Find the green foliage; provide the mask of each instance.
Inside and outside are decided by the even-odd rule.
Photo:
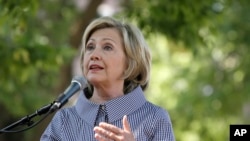
[[[212,32],[214,29],[214,21],[219,20],[219,16],[221,15],[223,3],[219,1],[211,0],[202,1],[196,0],[177,0],[173,1],[167,0],[159,0],[148,2],[141,0],[136,0],[128,6],[129,11],[127,11],[127,16],[131,17],[137,21],[138,25],[147,31],[148,33],[153,32],[158,32],[162,33],[166,35],[177,42],[184,43],[188,48],[193,48],[199,44],[204,42],[202,36],[199,31],[204,27],[209,28]]]
[[[0,14],[1,18],[0,21],[0,25],[1,25],[7,22],[5,21],[12,21],[10,22],[9,22],[10,26],[14,28],[22,27],[24,22],[26,22],[27,18],[32,14],[34,14],[37,9],[37,4],[38,4],[36,0],[30,0],[14,1],[4,0],[0,0]]]
[[[74,53],[68,44],[66,39],[68,35],[64,29],[69,25],[69,22],[59,23],[52,24],[55,19],[57,13],[46,15],[43,11],[55,10],[51,7],[42,7],[44,3],[41,3],[41,7],[38,6],[38,2],[30,0],[28,1],[1,1],[1,16],[0,23],[1,27],[0,32],[0,49],[1,67],[0,72],[1,76],[0,81],[0,101],[11,114],[21,116],[37,109],[49,101],[51,101],[51,97],[47,96],[52,94],[55,89],[56,83],[61,80],[56,79],[59,74],[60,68],[64,63],[69,63]],[[44,9],[46,8],[52,8],[50,9]],[[58,18],[64,18],[63,16]],[[69,16],[65,14],[64,16]]]
[[[184,48],[177,47],[169,41],[168,41],[161,35],[150,36],[149,44],[158,47],[153,50],[154,60],[150,88],[147,92],[149,100],[166,108],[170,113],[177,140],[197,141],[204,140],[228,140],[229,134],[228,136],[229,125],[234,124],[249,123],[249,113],[245,110],[250,101],[248,85],[249,85],[249,72],[246,68],[249,64],[248,54],[248,48],[244,48],[245,52],[234,52],[240,48],[231,48],[225,44],[221,37],[218,37],[213,47],[205,49],[204,48],[200,48],[195,56],[192,51]]]

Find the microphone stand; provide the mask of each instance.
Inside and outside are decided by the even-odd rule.
[[[77,76],[72,80],[71,84],[65,91],[65,92],[60,95],[59,96],[54,102],[43,107],[38,110],[34,113],[26,116],[21,119],[18,121],[0,130],[0,134],[5,133],[15,133],[24,131],[29,129],[35,126],[45,119],[49,114],[59,109],[65,104],[66,104],[69,98],[80,89],[83,89],[83,86],[86,86],[86,80],[82,77]],[[25,125],[29,126],[27,128],[15,131],[10,131],[11,129],[16,127],[20,125]],[[36,117],[38,115],[42,115],[45,114],[41,119],[34,123],[34,121],[32,121],[32,118]]]
[[[44,119],[51,113],[55,111],[53,110],[51,110],[51,106],[54,104],[52,103],[50,104],[49,104],[37,110],[33,113],[24,117],[8,126],[0,130],[0,134],[5,133],[15,133],[27,130],[33,127],[39,123]],[[12,129],[20,125],[27,125],[28,127],[24,129],[16,131],[9,131]],[[46,114],[42,119],[35,123],[33,122],[35,121],[32,121],[33,118],[39,115],[40,116],[44,114]]]

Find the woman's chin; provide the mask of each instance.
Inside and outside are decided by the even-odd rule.
[[[87,78],[89,82],[93,85],[98,84],[99,84],[103,81],[99,78],[93,77],[89,77]]]

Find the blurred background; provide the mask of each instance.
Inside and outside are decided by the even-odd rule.
[[[148,100],[167,109],[171,117],[175,134],[177,141],[229,141],[229,124],[250,124],[250,118],[250,35],[250,18],[249,14],[250,0],[208,0],[204,1],[198,0],[155,0],[151,1],[139,0],[27,0],[14,1],[0,0],[0,113],[0,128],[3,128],[42,107],[50,103],[69,86],[73,76],[80,75],[79,57],[82,35],[87,25],[95,18],[102,16],[113,16],[131,22],[142,30],[151,48],[153,59],[150,87],[145,93]],[[53,113],[44,121],[28,131],[14,134],[0,134],[0,141],[33,141],[38,140],[52,117]],[[74,104],[75,95],[68,105]]]

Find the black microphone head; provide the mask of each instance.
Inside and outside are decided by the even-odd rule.
[[[72,80],[72,83],[75,82],[79,84],[81,90],[85,88],[86,88],[87,84],[87,80],[82,76],[74,76]]]

